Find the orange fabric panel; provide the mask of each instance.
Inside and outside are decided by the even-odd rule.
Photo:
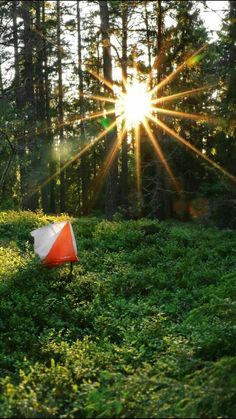
[[[51,266],[55,266],[68,262],[77,262],[78,260],[74,247],[69,223],[66,223],[66,224],[61,231],[58,237],[55,241],[50,250],[47,256],[44,260],[43,262],[47,265]]]

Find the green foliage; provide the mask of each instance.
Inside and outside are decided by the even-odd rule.
[[[231,230],[208,229],[194,225],[171,224],[147,220],[106,222],[93,218],[72,220],[78,245],[80,261],[74,268],[74,276],[71,281],[68,276],[69,268],[65,266],[49,270],[42,266],[33,252],[30,231],[50,222],[66,219],[68,216],[54,217],[38,213],[9,211],[0,213],[0,330],[1,334],[0,353],[0,417],[46,417],[55,418],[86,417],[124,417],[233,417],[235,412],[235,368],[236,364],[235,343],[235,322],[236,318],[235,293],[236,265],[235,253],[236,237]]]

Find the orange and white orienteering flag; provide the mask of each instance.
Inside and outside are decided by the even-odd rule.
[[[77,252],[77,248],[75,239],[72,227],[69,221],[65,221],[51,224],[33,231],[31,233],[34,239],[34,248],[35,252],[40,258],[45,265],[50,266],[57,266],[64,263],[71,262],[78,262]]]

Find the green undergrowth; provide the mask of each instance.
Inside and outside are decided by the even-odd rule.
[[[236,417],[236,235],[234,231],[148,220],[108,222],[94,218],[72,219],[80,261],[74,268],[73,280],[69,276],[69,266],[49,270],[42,266],[34,253],[30,231],[48,223],[68,219],[66,215],[55,217],[27,212],[0,212],[0,373],[0,417],[25,418],[82,418],[204,417]]]

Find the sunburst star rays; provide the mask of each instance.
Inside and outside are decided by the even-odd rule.
[[[213,117],[210,115],[199,114],[195,114],[184,112],[176,111],[169,109],[161,108],[152,106],[152,111],[158,113],[163,114],[170,115],[174,117],[184,118],[186,119],[190,119],[198,121],[205,121],[209,123],[219,124],[222,121],[218,118]]]
[[[93,207],[103,186],[109,172],[113,163],[116,158],[121,147],[124,139],[127,132],[127,126],[125,122],[122,129],[117,135],[113,144],[110,149],[102,166],[91,187],[93,197],[92,198],[90,204],[90,210]],[[124,121],[125,119],[123,113],[119,118],[120,122]]]
[[[149,118],[160,128],[168,133],[172,138],[177,139],[179,143],[183,144],[189,149],[194,152],[197,156],[199,156],[209,164],[226,176],[235,182],[236,182],[236,177],[230,173],[222,167],[217,163],[211,159],[205,154],[203,153],[192,144],[186,140],[172,129],[169,126],[153,116],[153,115],[149,114]]]
[[[83,97],[89,100],[96,100],[98,101],[111,103],[115,104],[116,102],[117,101],[113,98],[110,98],[106,96],[96,95],[87,94],[83,92],[83,93],[78,94],[80,95],[78,96]]]
[[[152,144],[157,155],[160,161],[164,167],[170,178],[177,191],[180,191],[179,186],[171,169],[167,161],[166,160],[158,141],[157,137],[155,137],[148,122],[146,118],[145,118],[143,122],[144,127]]]
[[[231,174],[208,156],[182,137],[165,123],[157,117],[158,114],[178,118],[183,118],[221,125],[224,121],[219,118],[208,115],[197,114],[169,109],[163,107],[163,103],[172,103],[178,99],[202,93],[216,86],[216,84],[207,85],[165,96],[160,96],[160,91],[174,79],[185,67],[194,65],[207,46],[206,44],[195,52],[190,54],[183,62],[158,84],[152,89],[147,79],[146,83],[138,81],[138,71],[134,64],[135,76],[131,84],[128,82],[126,77],[122,76],[120,91],[118,91],[118,84],[106,79],[102,76],[89,68],[88,72],[99,81],[104,86],[102,94],[94,94],[80,93],[79,96],[84,97],[88,100],[93,100],[104,103],[104,110],[86,115],[77,115],[70,117],[61,123],[56,123],[55,119],[50,127],[46,127],[36,132],[39,134],[44,131],[55,130],[74,123],[92,120],[110,115],[115,115],[111,118],[113,122],[108,126],[109,118],[104,126],[104,130],[92,141],[88,143],[74,155],[50,177],[40,184],[37,190],[42,188],[69,166],[73,162],[81,157],[85,153],[89,151],[91,147],[105,137],[112,129],[117,128],[117,137],[110,149],[97,177],[93,183],[95,185],[94,196],[91,202],[95,200],[109,172],[123,142],[127,131],[134,130],[135,145],[136,181],[138,205],[141,203],[141,151],[140,144],[141,140],[140,129],[142,125],[154,149],[155,153],[169,176],[175,189],[181,193],[178,183],[162,149],[157,137],[150,124],[149,121],[163,131],[193,152],[197,156],[201,158],[220,172],[232,180],[236,182],[236,177]],[[112,105],[112,109],[107,108],[109,103]]]
[[[183,63],[182,63],[166,77],[151,90],[152,94],[156,93],[159,90],[163,89],[164,86],[168,84],[183,70],[186,65],[190,64],[192,60],[202,52],[208,45],[206,44],[200,48],[195,52],[191,54],[185,59]]]
[[[66,169],[70,164],[79,159],[87,152],[97,143],[103,138],[113,129],[117,126],[117,120],[114,120],[108,127],[101,132],[98,136],[83,147],[79,152],[74,155],[66,162],[52,175],[41,183],[34,191],[32,191],[28,194],[27,195],[25,199],[28,199],[43,188],[55,178],[60,175],[60,173]]]
[[[142,206],[141,205],[141,190],[142,186],[141,181],[141,160],[140,137],[140,126],[138,123],[135,127],[135,154],[136,174],[136,181],[137,195],[138,207]]]
[[[186,91],[180,92],[167,96],[163,96],[159,98],[153,99],[152,100],[152,104],[162,104],[166,102],[172,102],[182,97],[192,96],[193,95],[204,92],[209,89],[211,89],[217,86],[219,84],[215,83],[217,84],[212,84],[206,85],[202,87],[188,90]]]

